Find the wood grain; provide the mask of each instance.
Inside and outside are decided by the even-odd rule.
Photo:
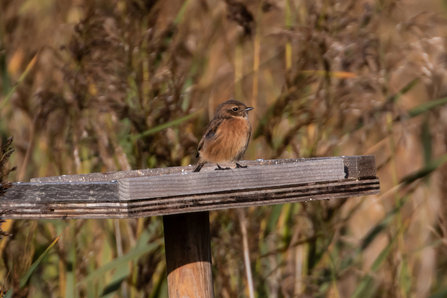
[[[255,189],[273,187],[285,187],[283,186],[328,181],[338,181],[344,179],[345,175],[344,168],[344,164],[342,159],[333,159],[329,160],[312,161],[301,163],[294,163],[278,165],[273,165],[266,167],[251,167],[243,169],[239,169],[197,173],[175,174],[168,175],[121,179],[118,183],[120,200],[131,200],[168,197],[217,193],[228,191],[233,191]]]
[[[192,172],[194,165],[178,167],[147,169],[127,171],[114,172],[94,173],[78,175],[67,175],[48,177],[33,178],[30,182],[109,182],[114,180],[118,180],[126,178],[131,178],[163,175],[178,174]],[[368,178],[372,178],[376,176],[375,156],[342,156],[340,157],[328,157],[308,158],[288,159],[266,160],[240,161],[240,165],[246,165],[250,167],[276,165],[291,163],[315,161],[321,160],[342,159],[348,170],[346,178],[361,179]],[[206,164],[203,168],[200,173],[205,172],[214,171],[217,165],[211,164]],[[222,166],[229,166],[234,168],[235,164],[222,164]]]
[[[118,193],[118,183],[97,182],[81,183],[74,183],[66,182],[58,183],[51,182],[47,183],[14,183],[12,187],[8,189],[5,197],[12,201],[16,200],[22,202],[53,202],[65,202],[63,201],[88,202],[98,201],[105,202],[119,202]]]
[[[353,197],[379,193],[380,189],[379,181],[375,176],[375,166],[374,157],[352,157],[312,159],[308,162],[287,160],[283,162],[269,161],[267,165],[251,166],[246,169],[219,171],[212,170],[195,173],[149,176],[145,178],[127,178],[113,182],[50,182],[16,183],[0,198],[0,213],[6,218],[48,219],[65,218],[133,218],[204,211],[308,201],[315,200]]]
[[[167,268],[168,292],[170,298],[214,298],[213,289],[211,255],[211,241],[209,223],[209,212],[193,213],[163,216]]]
[[[367,179],[326,183],[310,184],[281,188],[257,189],[247,191],[229,192],[213,194],[192,195],[181,197],[171,197],[156,199],[146,199],[116,203],[99,201],[87,202],[47,202],[43,201],[37,202],[24,202],[8,200],[8,195],[0,198],[0,212],[7,218],[47,219],[70,218],[134,218],[191,212],[218,210],[254,206],[269,205],[298,202],[308,202],[316,200],[344,198],[376,194],[380,192],[379,179]]]

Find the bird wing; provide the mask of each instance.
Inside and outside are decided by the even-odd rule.
[[[200,155],[200,151],[202,148],[205,141],[211,139],[216,139],[218,136],[217,130],[224,119],[222,118],[214,118],[208,125],[202,138],[198,146],[196,159]]]

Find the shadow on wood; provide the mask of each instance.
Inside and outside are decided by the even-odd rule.
[[[198,212],[196,213],[189,213],[163,216],[166,258],[167,266],[169,297],[200,298],[206,298],[213,297],[213,289],[210,239],[209,212]]]

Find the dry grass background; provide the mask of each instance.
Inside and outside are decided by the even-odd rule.
[[[1,0],[0,5],[0,142],[13,135],[15,151],[7,165],[19,167],[9,175],[9,181],[27,181],[33,177],[172,166],[193,164],[198,140],[218,104],[232,97],[256,108],[251,118],[254,133],[245,159],[258,159],[367,154],[375,154],[381,182],[381,195],[343,200],[281,205],[215,212],[211,213],[212,246],[216,297],[249,297],[249,284],[245,273],[243,237],[247,238],[255,297],[447,297],[447,207],[446,203],[447,101],[446,9],[444,1],[266,0],[257,1],[171,0]],[[162,224],[160,217],[135,220],[7,221],[2,228],[13,235],[0,241],[0,292],[17,297],[167,297],[166,287]],[[21,280],[33,262],[48,253],[28,280]],[[51,250],[44,252],[60,233],[60,238]]]

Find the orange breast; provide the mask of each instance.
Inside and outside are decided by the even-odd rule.
[[[220,163],[236,161],[244,152],[248,143],[251,129],[249,122],[243,118],[233,118],[224,120],[220,125],[216,133],[216,137],[213,139],[209,139],[205,141],[201,150],[201,157],[206,161],[212,163]]]

